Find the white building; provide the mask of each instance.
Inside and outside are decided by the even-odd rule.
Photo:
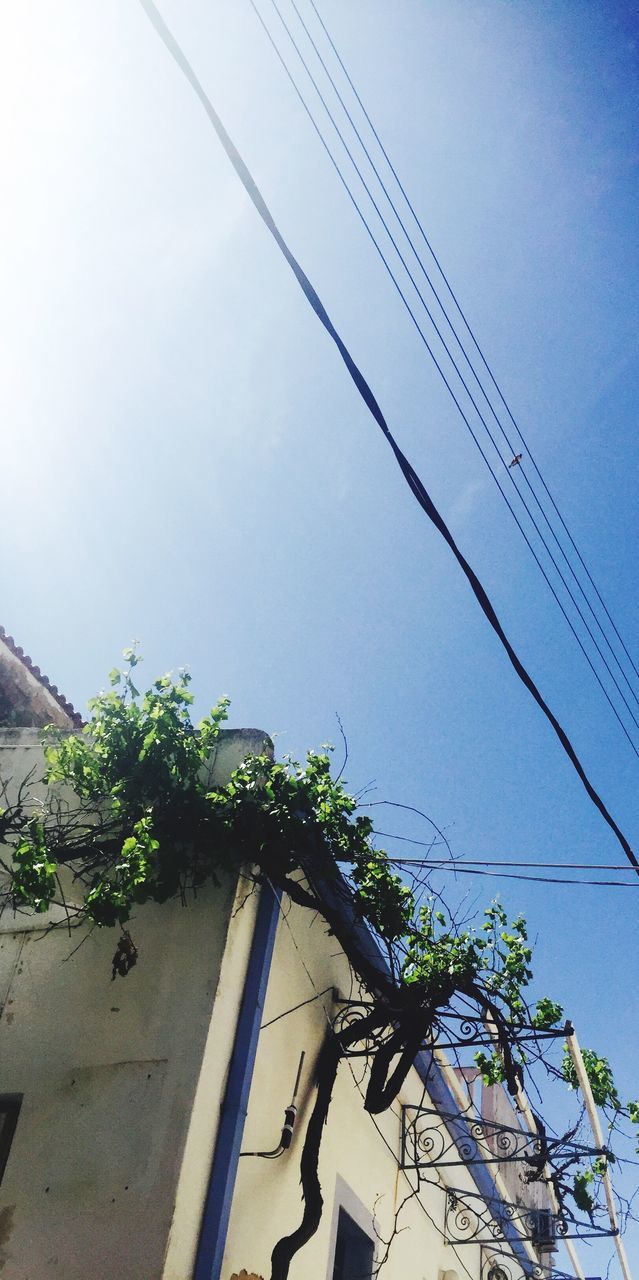
[[[301,1213],[298,1157],[315,1091],[315,1066],[327,1029],[352,998],[350,966],[322,921],[301,907],[279,902],[267,886],[258,894],[243,878],[200,893],[186,908],[176,903],[140,908],[134,926],[140,961],[125,979],[110,980],[114,932],[96,928],[88,937],[48,926],[56,917],[21,917],[5,910],[0,926],[0,1274],[3,1280],[230,1280],[241,1276],[269,1278],[272,1245],[298,1225]],[[468,1107],[467,1087],[441,1056],[420,1056],[393,1108],[373,1119],[362,1106],[362,1057],[341,1064],[319,1162],[325,1209],[318,1232],[292,1262],[291,1280],[366,1280],[396,1229],[382,1274],[388,1280],[520,1280],[552,1257],[506,1225],[492,1243],[496,1203],[505,1192],[498,1165],[483,1162],[414,1170],[414,1134],[404,1137],[416,1106],[447,1115]],[[73,731],[80,718],[6,635],[0,632],[0,776],[12,786],[42,771],[38,727],[51,720]],[[264,750],[266,735],[250,730],[223,732],[215,764],[216,779],[222,781],[249,751]],[[295,1093],[296,1116],[291,1146],[281,1143],[285,1112]],[[477,1225],[480,1208],[488,1225]]]

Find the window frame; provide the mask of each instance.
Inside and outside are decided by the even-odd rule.
[[[340,1210],[344,1211],[361,1231],[369,1238],[373,1247],[373,1268],[377,1262],[378,1238],[374,1216],[359,1199],[341,1176],[337,1173],[334,1195],[333,1211],[329,1239],[328,1262],[326,1274],[326,1280],[333,1280]]]

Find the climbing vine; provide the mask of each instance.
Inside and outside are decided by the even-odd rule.
[[[43,914],[55,903],[74,921],[119,930],[112,974],[126,976],[138,957],[129,927],[134,910],[149,901],[162,903],[247,866],[256,883],[267,882],[298,904],[319,912],[344,951],[365,997],[352,1017],[338,1021],[320,1053],[315,1104],[306,1131],[300,1164],[305,1209],[297,1229],[274,1245],[271,1280],[286,1280],[292,1258],[317,1229],[323,1208],[318,1166],[321,1138],[340,1061],[354,1052],[366,1054],[369,1064],[364,1105],[374,1115],[390,1107],[420,1051],[452,1009],[460,1008],[491,1029],[489,1051],[477,1050],[475,1062],[487,1084],[502,1082],[516,1096],[531,1060],[545,1061],[545,1033],[562,1026],[562,1007],[546,996],[532,1005],[526,994],[532,978],[532,952],[522,915],[511,921],[500,903],[489,904],[479,925],[458,926],[423,883],[408,885],[393,872],[387,854],[375,846],[372,823],[332,772],[330,751],[309,752],[305,762],[275,761],[268,751],[248,757],[222,786],[214,781],[215,754],[229,704],[224,698],[196,725],[192,723],[189,673],[161,676],[142,694],[135,685],[138,654],[125,650],[126,667],[110,672],[110,688],[91,701],[89,721],[80,733],[69,734],[52,727],[44,732],[47,802],[35,805],[24,786],[0,811],[4,905]],[[570,1214],[566,1198],[590,1215],[597,1212],[598,1183],[615,1156],[610,1149],[591,1162],[568,1160],[551,1178],[563,1211]],[[607,1060],[585,1050],[584,1059],[596,1101],[611,1113],[611,1132],[622,1117],[639,1124],[639,1102],[622,1105]],[[569,1052],[556,1073],[574,1090],[578,1086]],[[74,878],[74,905],[67,903],[60,880],[63,867]],[[544,1178],[545,1158],[531,1163],[527,1179]]]

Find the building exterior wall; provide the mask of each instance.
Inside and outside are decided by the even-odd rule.
[[[314,1100],[315,1066],[328,1023],[342,1007],[333,998],[333,990],[356,999],[345,958],[321,920],[303,908],[293,906],[280,921],[242,1148],[244,1152],[267,1151],[277,1147],[285,1108],[290,1102],[301,1053],[305,1053],[300,1092],[298,1120],[291,1149],[273,1161],[243,1154],[240,1163],[221,1280],[231,1280],[243,1271],[268,1278],[273,1244],[298,1225],[302,1213],[299,1162],[305,1129]],[[323,1140],[319,1169],[325,1204],[321,1227],[292,1263],[290,1280],[332,1280],[336,1222],[340,1203],[363,1228],[378,1236],[377,1257],[379,1262],[395,1225],[395,1215],[399,1209],[398,1229],[382,1273],[386,1280],[439,1280],[444,1272],[463,1280],[479,1280],[485,1256],[478,1245],[453,1246],[445,1244],[444,1215],[446,1199],[444,1183],[433,1170],[414,1196],[415,1176],[400,1169],[401,1104],[430,1104],[417,1070],[410,1073],[400,1097],[389,1111],[375,1118],[364,1112],[362,1094],[364,1068],[361,1058],[341,1063]],[[448,1186],[477,1191],[467,1169],[446,1170]]]
[[[3,1280],[88,1280],[150,1280],[160,1276],[182,1152],[215,994],[232,898],[230,884],[202,895],[185,910],[176,905],[144,907],[132,926],[140,961],[127,977],[112,983],[110,963],[116,940],[115,931],[96,930],[73,957],[71,953],[78,940],[60,931],[45,937],[39,931],[0,934],[0,976],[5,1002],[0,1028],[0,1090],[25,1095],[0,1195],[0,1274]]]
[[[130,925],[140,958],[126,979],[110,980],[117,931],[96,929],[89,935],[45,928],[61,917],[0,916],[0,1093],[25,1095],[0,1193],[0,1278],[6,1280],[187,1280],[193,1275],[218,1126],[253,935],[258,896],[241,876],[199,893],[186,909],[176,903],[142,907]],[[267,1278],[273,1244],[298,1225],[302,1210],[299,1177],[300,1147],[315,1095],[315,1069],[328,1024],[348,1000],[358,998],[346,959],[320,917],[294,905],[281,910],[242,1144],[245,1153],[276,1149],[302,1055],[298,1121],[291,1149],[274,1161],[246,1154],[240,1158],[222,1271],[211,1280],[231,1280],[242,1273]],[[364,1060],[341,1063],[320,1159],[325,1208],[320,1230],[293,1262],[290,1280],[332,1280],[339,1206],[375,1240],[378,1262],[397,1227],[383,1274],[390,1280],[487,1280],[486,1257],[477,1244],[455,1247],[445,1241],[446,1186],[435,1170],[416,1190],[415,1175],[400,1169],[401,1104],[430,1105],[421,1077],[414,1069],[392,1109],[375,1119],[363,1111]],[[10,791],[28,774],[35,792],[43,761],[36,730],[0,731],[0,777],[11,778]],[[223,733],[211,770],[212,781],[223,781],[247,753],[271,747],[262,733]],[[448,1173],[448,1186],[477,1190],[466,1168]],[[450,1071],[450,1087],[462,1088]]]
[[[201,1084],[202,1065],[210,1042],[211,1022],[237,885],[229,879],[204,891],[185,908],[175,903],[139,908],[130,927],[139,952],[138,962],[126,978],[111,982],[111,960],[117,939],[116,930],[96,929],[89,936],[60,928],[45,935],[46,919],[5,914],[0,919],[0,1093],[25,1095],[0,1192],[0,1277],[9,1280],[159,1280],[174,1213],[177,1186],[190,1119]],[[16,783],[34,769],[34,779],[43,771],[37,732],[12,730],[0,735],[0,774]],[[226,1017],[217,1020],[217,1081],[208,1097],[209,1124],[208,1147],[199,1164],[209,1162],[226,1052],[232,1037],[234,1009],[226,991]],[[215,779],[222,780],[247,752],[265,748],[264,734],[224,734],[215,761]],[[249,935],[240,942],[244,954],[250,944]]]

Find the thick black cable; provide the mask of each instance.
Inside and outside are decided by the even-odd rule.
[[[411,306],[361,209],[279,47],[254,0],[248,0],[354,207],[392,282],[479,452],[567,623],[635,755],[639,758],[639,750],[624,723],[561,600],[490,463],[452,386],[433,350]],[[308,76],[401,262],[459,380],[482,424],[539,538],[635,726],[639,731],[639,723],[626,698],[534,516],[515,482],[512,471],[502,457],[499,447],[462,373],[449,348],[418,284],[336,121],[276,1],[270,1]]]
[[[426,247],[503,406],[571,544],[635,674],[639,679],[639,671],[613,619],[533,455],[522,430],[512,412],[457,297],[376,127],[323,20],[314,0],[308,0],[394,178]],[[406,235],[452,331],[477,381],[479,380],[448,317],[425,268],[373,162],[355,124],[294,0],[290,0],[332,84]],[[580,589],[635,699],[639,700],[604,631],[580,582]],[[513,454],[517,451],[510,441],[482,386],[484,396]],[[553,529],[545,512],[540,508],[574,576],[574,570]],[[539,506],[539,500],[525,472],[524,477]]]
[[[460,338],[430,275],[389,190],[350,111],[348,106],[301,12],[296,0],[289,0],[321,65],[364,152],[374,174],[399,224],[408,244],[466,364],[506,444],[511,459],[516,453],[518,446],[513,444]],[[520,467],[521,478],[532,496],[581,595],[620,673],[637,705],[639,706],[639,695],[630,680],[571,561],[524,467]],[[330,115],[322,94],[315,86],[328,114]],[[350,152],[340,132],[341,139],[349,154]],[[496,445],[501,462],[506,465]],[[534,468],[539,470],[532,458]],[[524,506],[528,512],[527,504],[523,502]],[[463,316],[467,329],[468,324]],[[522,439],[527,451],[528,447]],[[510,478],[515,483],[514,476]]]
[[[629,843],[587,776],[570,740],[521,662],[505,634],[486,592],[476,575],[458,547],[450,531],[419,478],[395,441],[373,392],[331,321],[317,293],[281,234],[249,170],[230,137],[183,52],[165,23],[152,0],[139,0],[159,36],[187,79],[203,106],[227,155],[251,200],[293,272],[309,303],[336,346],[357,389],[390,446],[407,483],[417,501],[448,545],[461,568],[485,616],[501,642],[517,674],[549,721],[591,800],[615,835],[632,865],[639,871],[639,863]]]

